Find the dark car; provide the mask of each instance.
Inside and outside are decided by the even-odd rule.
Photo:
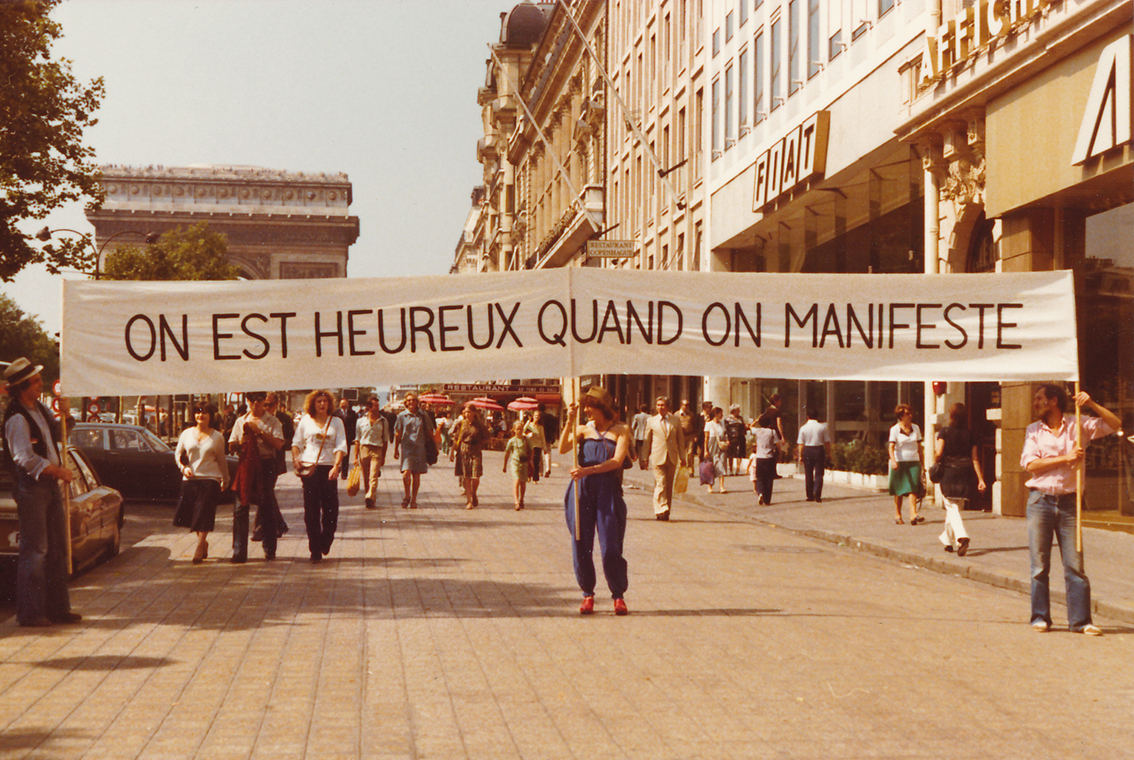
[[[81,452],[71,449],[67,456],[67,465],[74,477],[68,487],[70,492],[70,528],[73,575],[95,566],[99,561],[115,556],[119,553],[124,515],[123,498],[118,491],[102,484],[94,470]],[[17,508],[12,496],[13,476],[11,469],[0,468],[0,558],[13,579],[19,544]]]
[[[85,454],[103,482],[119,490],[125,498],[152,501],[175,501],[180,494],[182,474],[175,460],[174,450],[146,428],[127,424],[81,423],[75,425],[69,436],[70,444]],[[234,457],[227,457],[230,475],[234,475],[238,460]],[[231,500],[231,491],[226,491],[227,498]]]

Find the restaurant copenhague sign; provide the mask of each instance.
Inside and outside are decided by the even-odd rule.
[[[562,268],[542,271],[406,278],[231,282],[64,282],[61,380],[66,395],[106,395],[201,392],[253,388],[300,388],[436,381],[467,382],[489,377],[566,377],[608,373],[873,380],[1075,380],[1078,376],[1073,285],[1070,272],[927,275],[770,274],[639,271],[591,268]]]

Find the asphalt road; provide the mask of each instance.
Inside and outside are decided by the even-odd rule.
[[[628,488],[629,617],[615,617],[600,581],[596,616],[580,618],[561,500],[567,481],[562,470],[529,490],[529,509],[515,513],[498,454],[488,454],[479,510],[466,511],[449,470],[425,476],[420,510],[402,510],[392,468],[387,468],[377,511],[363,510],[361,496],[343,500],[339,537],[323,565],[308,564],[298,481],[285,475],[278,490],[291,528],[274,563],[263,562],[256,547],[247,566],[228,564],[228,519],[221,519],[205,564],[192,566],[193,536],[171,527],[172,506],[132,506],[122,556],[73,582],[72,603],[88,619],[78,626],[35,631],[16,627],[8,605],[0,629],[0,758],[354,758],[942,758],[975,754],[997,758],[1134,758],[1134,628],[1099,618],[1108,635],[1095,639],[1060,631],[1038,636],[1026,624],[1026,600],[1020,593],[928,571],[760,524],[728,511],[684,502],[668,524],[654,521],[647,491]]]

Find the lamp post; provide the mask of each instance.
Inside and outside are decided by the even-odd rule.
[[[147,233],[135,230],[123,230],[108,238],[95,250],[93,279],[99,280],[101,276],[101,260],[102,252],[111,241],[123,235],[130,234],[143,236],[147,244],[156,243],[160,236],[155,232]],[[69,232],[77,235],[94,250],[93,240],[89,234],[66,228],[51,229],[45,227],[35,235],[38,240],[46,242],[50,240],[54,232]]]

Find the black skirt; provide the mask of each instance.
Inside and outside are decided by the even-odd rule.
[[[187,528],[194,532],[210,532],[214,530],[216,513],[220,492],[220,483],[213,479],[199,478],[200,479],[183,480],[179,501],[173,520],[173,526]]]

